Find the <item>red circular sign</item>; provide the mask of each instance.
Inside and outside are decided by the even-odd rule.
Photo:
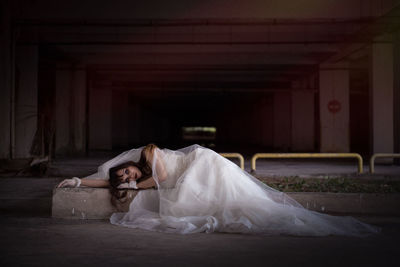
[[[340,111],[341,109],[341,104],[338,100],[334,99],[330,101],[329,101],[327,106],[329,111],[330,112],[334,114]]]

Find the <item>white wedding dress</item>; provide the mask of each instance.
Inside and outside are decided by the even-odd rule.
[[[112,224],[155,231],[185,234],[203,232],[261,233],[273,235],[279,234],[317,236],[328,235],[350,235],[359,236],[379,232],[379,228],[363,223],[352,217],[346,217],[332,216],[308,210],[285,194],[269,187],[241,169],[235,164],[211,150],[197,145],[174,151],[166,149],[158,150],[153,160],[153,175],[158,185],[158,190],[141,190],[133,200],[130,205],[129,211],[125,213],[114,213],[109,220]],[[129,160],[138,161],[140,154],[141,148],[128,151],[100,166],[99,172],[91,177],[102,175],[107,178],[108,168]],[[155,166],[158,160],[162,161],[167,171],[167,179],[159,183]]]

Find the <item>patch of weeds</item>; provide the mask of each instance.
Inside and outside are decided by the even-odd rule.
[[[277,190],[285,192],[323,192],[346,193],[400,193],[400,181],[371,180],[367,180],[362,178],[310,178],[288,177],[282,178],[261,178],[260,180],[269,186]]]

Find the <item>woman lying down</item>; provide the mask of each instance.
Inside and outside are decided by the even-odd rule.
[[[117,205],[126,201],[128,190],[140,190],[129,206],[129,212],[120,212],[112,214],[110,222],[116,225],[162,232],[186,234],[190,233],[207,232],[256,233],[272,235],[283,234],[287,235],[310,236],[340,235],[361,236],[380,232],[379,228],[362,222],[352,217],[345,217],[333,216],[308,210],[284,193],[271,188],[241,169],[235,164],[211,150],[198,145],[194,145],[174,151],[167,149],[160,149],[152,143],[144,147],[127,151],[101,165],[96,174],[80,179],[76,177],[62,181],[57,187],[77,187],[81,186],[96,187],[108,187],[111,191],[113,204]],[[142,190],[155,188],[158,190]]]

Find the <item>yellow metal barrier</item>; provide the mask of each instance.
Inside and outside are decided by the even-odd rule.
[[[400,158],[400,154],[381,153],[375,153],[377,154],[373,154],[370,159],[370,173],[373,174],[374,172],[374,163],[376,158]]]
[[[222,156],[226,158],[238,158],[240,162],[240,168],[244,170],[244,158],[241,154],[237,153],[218,153]]]
[[[358,161],[358,173],[363,173],[363,161],[362,156],[356,153],[257,153],[252,157],[251,162],[251,167],[252,171],[256,171],[256,160],[259,158],[356,158]]]

